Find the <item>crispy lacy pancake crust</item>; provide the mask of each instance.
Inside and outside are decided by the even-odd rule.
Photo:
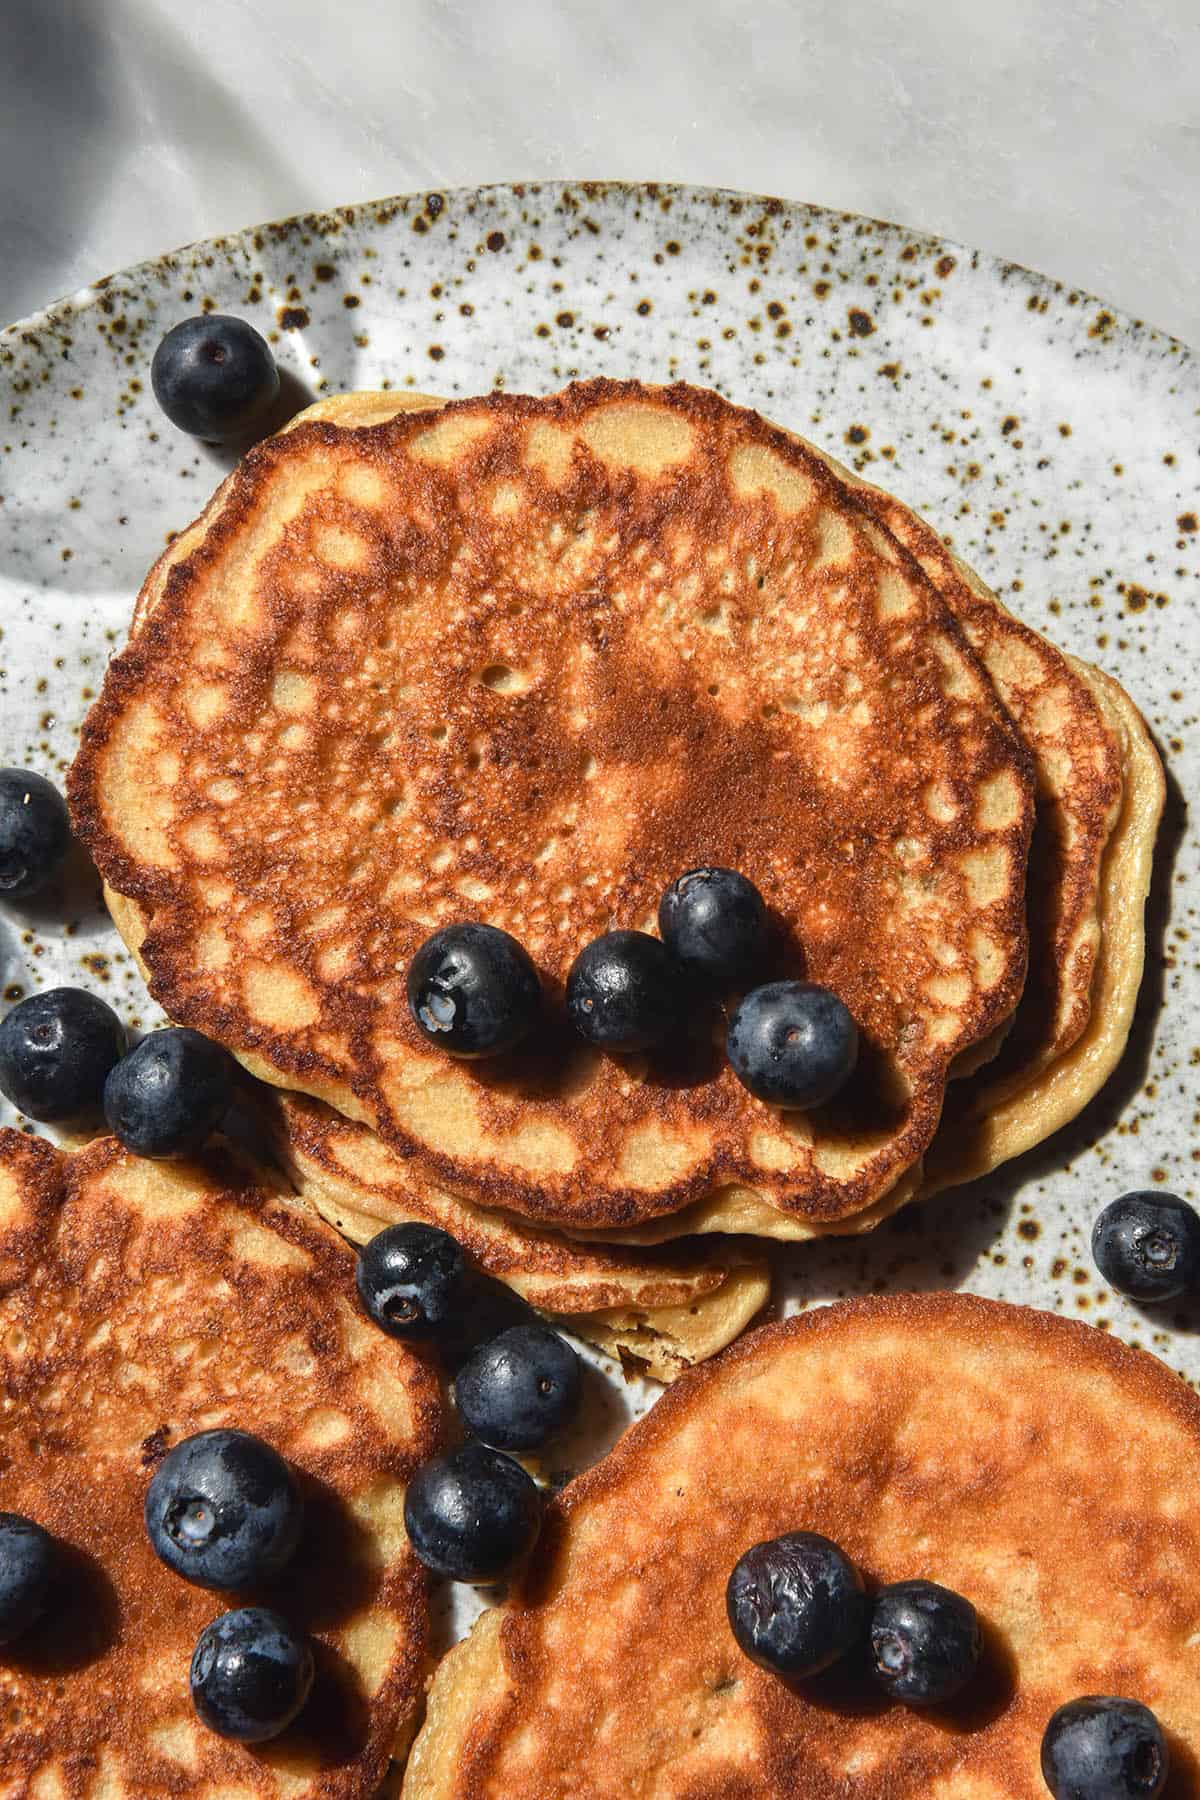
[[[1041,1143],[1075,1117],[1100,1090],[1122,1056],[1132,1023],[1143,973],[1145,933],[1144,910],[1151,883],[1154,845],[1166,795],[1162,764],[1141,715],[1121,686],[1097,670],[1074,664],[1095,693],[1123,747],[1123,795],[1119,815],[1103,857],[1098,898],[1099,944],[1086,1027],[1054,1061],[1036,1063],[1028,1072],[999,1056],[994,1066],[949,1090],[942,1122],[926,1159],[924,1193],[932,1193],[976,1178]]]
[[[733,1800],[908,1800],[1045,1800],[1038,1753],[1046,1721],[1063,1701],[1092,1691],[1138,1697],[1158,1714],[1171,1740],[1183,1795],[1200,1767],[1200,1533],[1200,1400],[1161,1364],[1092,1328],[998,1303],[947,1294],[846,1302],[755,1333],[676,1384],[603,1461],[557,1499],[522,1586],[442,1663],[406,1774],[404,1800],[594,1800],[634,1792],[669,1800],[718,1795]],[[986,1661],[974,1685],[955,1705],[919,1711],[890,1703],[846,1669],[792,1690],[742,1657],[725,1619],[724,1590],[731,1567],[749,1544],[794,1529],[814,1529],[839,1542],[873,1581],[933,1578],[967,1595],[985,1620]]]
[[[433,1371],[364,1320],[353,1301],[353,1254],[299,1202],[254,1188],[230,1161],[167,1165],[138,1160],[107,1138],[68,1158],[41,1140],[0,1132],[0,1452],[4,1507],[36,1518],[68,1549],[61,1607],[0,1658],[0,1795],[44,1800],[146,1800],[147,1796],[369,1800],[394,1750],[406,1750],[421,1700],[427,1637],[426,1581],[409,1548],[402,1521],[403,1481],[438,1442],[442,1405]],[[258,1595],[314,1634],[319,1678],[301,1722],[277,1742],[251,1750],[215,1737],[196,1720],[187,1690],[191,1652],[200,1629],[234,1600],[176,1578],[152,1553],[141,1518],[146,1488],[163,1453],[195,1430],[229,1424],[272,1442],[297,1470],[306,1496],[306,1536],[277,1587]]]
[[[436,1225],[453,1234],[485,1273],[508,1284],[526,1302],[623,1361],[634,1356],[659,1380],[672,1381],[686,1368],[720,1350],[736,1338],[769,1298],[770,1282],[764,1257],[750,1243],[725,1240],[720,1250],[675,1242],[668,1253],[584,1245],[556,1232],[462,1201],[415,1179],[403,1160],[367,1127],[346,1120],[318,1100],[280,1093],[271,1105],[271,1141],[276,1154],[303,1199],[354,1243],[363,1243],[386,1226],[415,1220]]]
[[[803,1217],[833,1221],[871,1206],[919,1159],[935,1128],[953,1061],[1009,1017],[1025,979],[1024,876],[1032,813],[1030,763],[975,656],[920,568],[810,449],[702,391],[591,382],[544,400],[498,395],[355,430],[311,420],[252,451],[162,579],[162,596],[107,676],[70,781],[75,820],[109,883],[147,911],[150,987],[171,1016],[227,1042],[256,1073],[325,1098],[370,1124],[445,1189],[565,1226],[636,1224],[729,1188]],[[515,931],[538,961],[554,997],[580,944],[612,923],[648,923],[665,883],[698,860],[731,862],[752,874],[781,920],[780,972],[799,968],[843,994],[865,1035],[860,1074],[831,1109],[785,1120],[746,1096],[715,1050],[647,1065],[600,1057],[571,1037],[558,1005],[534,1046],[499,1065],[467,1067],[429,1050],[406,1015],[403,969],[421,938],[449,919],[480,915]]]

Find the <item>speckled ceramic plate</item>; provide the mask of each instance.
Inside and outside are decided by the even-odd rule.
[[[869,1238],[808,1247],[789,1256],[783,1282],[790,1305],[863,1290],[957,1285],[1082,1316],[1153,1348],[1192,1379],[1200,1375],[1199,1312],[1144,1315],[1098,1287],[1086,1246],[1091,1217],[1104,1198],[1159,1180],[1194,1198],[1200,990],[1193,936],[1197,847],[1182,806],[1197,777],[1193,684],[1200,634],[1193,607],[1200,564],[1200,370],[1183,346],[1075,291],[969,250],[879,223],[787,202],[686,188],[581,183],[433,193],[289,221],[178,252],[105,280],[0,336],[0,761],[61,772],[146,569],[169,536],[197,513],[222,473],[222,461],[167,425],[149,393],[149,360],[163,330],[201,306],[244,314],[271,338],[284,369],[313,392],[382,385],[467,395],[497,387],[543,391],[592,373],[704,383],[811,437],[924,512],[1008,602],[1035,626],[1122,679],[1152,722],[1174,778],[1159,855],[1143,1001],[1126,1062],[1077,1127],[985,1182],[904,1214]],[[0,985],[8,998],[63,979],[98,987],[138,1024],[152,1011],[83,870],[65,895],[0,919]],[[607,1432],[625,1411],[611,1403]]]

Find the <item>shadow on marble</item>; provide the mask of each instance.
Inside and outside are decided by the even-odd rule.
[[[9,0],[4,10],[4,45],[0,65],[0,205],[7,187],[29,183],[34,160],[41,213],[36,231],[0,224],[0,280],[6,267],[20,272],[24,292],[44,279],[52,284],[62,260],[61,243],[82,233],[97,196],[112,179],[121,154],[118,77],[113,69],[108,0]],[[13,305],[0,287],[0,322],[7,322]],[[22,217],[22,207],[2,207],[9,219]],[[45,120],[54,119],[54,131],[45,133]],[[46,303],[57,296],[47,291]]]

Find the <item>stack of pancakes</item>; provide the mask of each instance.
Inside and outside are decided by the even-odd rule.
[[[1039,1142],[1081,1110],[1121,1056],[1144,958],[1142,917],[1164,782],[1146,727],[1124,691],[1011,616],[922,520],[797,438],[703,390],[594,381],[543,399],[505,395],[451,403],[376,393],[321,402],[250,454],[153,570],[139,598],[130,645],[111,664],[70,778],[72,814],[107,883],[114,917],[168,1015],[221,1041],[279,1094],[270,1111],[274,1148],[298,1189],[353,1239],[403,1217],[441,1222],[534,1304],[667,1377],[734,1337],[766,1296],[760,1239],[863,1231],[920,1194],[971,1179]],[[764,893],[774,927],[772,978],[800,975],[835,989],[856,1019],[863,1048],[855,1078],[827,1108],[779,1113],[743,1091],[721,1056],[723,1022],[649,1057],[607,1057],[572,1036],[561,1000],[566,971],[586,941],[613,927],[652,929],[660,894],[675,876],[701,863],[736,867]],[[508,929],[535,958],[549,995],[545,1024],[520,1051],[488,1063],[452,1061],[418,1034],[404,1000],[408,959],[431,931],[466,918]]]

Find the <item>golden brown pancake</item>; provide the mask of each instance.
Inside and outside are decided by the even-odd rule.
[[[845,1302],[748,1335],[719,1358],[681,1379],[602,1461],[553,1502],[541,1541],[517,1590],[442,1662],[405,1779],[404,1800],[599,1800],[634,1792],[666,1800],[844,1800],[1045,1800],[1038,1755],[1044,1727],[1059,1704],[1088,1692],[1121,1694],[1151,1706],[1169,1736],[1178,1774],[1168,1793],[1191,1794],[1200,1764],[1200,1400],[1161,1364],[1092,1328],[1026,1309],[947,1293]],[[732,1565],[753,1542],[803,1528],[837,1541],[872,1582],[932,1578],[970,1598],[984,1622],[987,1652],[976,1682],[951,1706],[920,1710],[889,1703],[849,1668],[790,1688],[743,1657],[727,1624],[723,1594]]]
[[[272,1148],[301,1197],[354,1243],[362,1243],[387,1226],[416,1220],[450,1231],[484,1273],[506,1283],[527,1303],[620,1360],[665,1382],[731,1343],[768,1301],[770,1284],[765,1258],[747,1241],[723,1240],[721,1250],[673,1241],[668,1253],[578,1243],[553,1230],[535,1228],[512,1216],[491,1212],[414,1180],[405,1163],[366,1126],[348,1121],[320,1102],[295,1094],[279,1094],[270,1106]]]
[[[877,518],[918,561],[958,619],[1033,757],[1037,784],[1037,816],[1028,869],[1027,894],[1030,916],[1029,969],[1019,1008],[994,1034],[959,1057],[954,1074],[969,1073],[971,1061],[990,1062],[1004,1043],[1002,1062],[967,1095],[956,1093],[954,1111],[982,1118],[1029,1086],[1082,1035],[1090,1015],[1093,977],[1100,952],[1100,911],[1113,880],[1100,875],[1109,839],[1123,813],[1134,823],[1148,865],[1161,802],[1153,806],[1153,747],[1134,704],[1112,679],[1067,654],[1013,615],[922,518],[885,491],[868,484],[825,451],[816,451],[837,476],[855,490]],[[446,403],[430,395],[362,393],[330,396],[300,416],[353,425],[377,423],[405,411],[434,411]],[[179,551],[170,549],[138,597],[134,630],[158,597]],[[1137,967],[1141,925],[1126,916],[1121,940],[1131,948],[1120,960]],[[1123,762],[1132,756],[1138,792],[1124,808]]]
[[[1023,883],[1032,805],[1028,761],[980,667],[924,574],[807,448],[710,394],[596,382],[541,401],[499,395],[353,431],[312,420],[253,451],[165,575],[162,598],[110,672],[71,779],[75,818],[109,883],[148,912],[151,989],[171,1015],[227,1042],[257,1074],[329,1099],[410,1157],[422,1180],[568,1228],[637,1223],[715,1196],[759,1200],[793,1218],[831,1222],[874,1206],[917,1161],[935,1128],[949,1069],[1011,1014],[1024,974]],[[715,1053],[642,1063],[596,1056],[559,1025],[503,1065],[463,1067],[428,1049],[406,1015],[402,970],[421,937],[451,917],[482,916],[516,931],[537,959],[553,995],[580,944],[611,923],[643,924],[672,875],[701,859],[731,862],[752,874],[783,922],[780,973],[803,968],[844,995],[865,1037],[860,1075],[829,1110],[787,1120],[749,1099]]]
[[[435,1373],[367,1321],[355,1303],[353,1253],[297,1200],[258,1188],[227,1158],[168,1165],[137,1160],[107,1138],[70,1157],[37,1140],[4,1130],[0,1138],[0,1461],[4,1508],[34,1517],[66,1548],[63,1596],[45,1619],[0,1657],[0,1794],[40,1800],[137,1800],[178,1794],[228,1800],[371,1800],[394,1752],[404,1754],[416,1724],[425,1670],[428,1619],[425,1582],[401,1522],[405,1479],[436,1446],[443,1412]],[[142,1523],[143,1496],[159,1460],[179,1439],[213,1426],[234,1426],[262,1436],[288,1458],[305,1492],[306,1526],[299,1550],[276,1586],[255,1595],[313,1634],[319,1675],[300,1721],[279,1740],[252,1749],[217,1738],[197,1721],[189,1698],[188,1669],[197,1633],[226,1606],[247,1603],[187,1584],[156,1559]]]

